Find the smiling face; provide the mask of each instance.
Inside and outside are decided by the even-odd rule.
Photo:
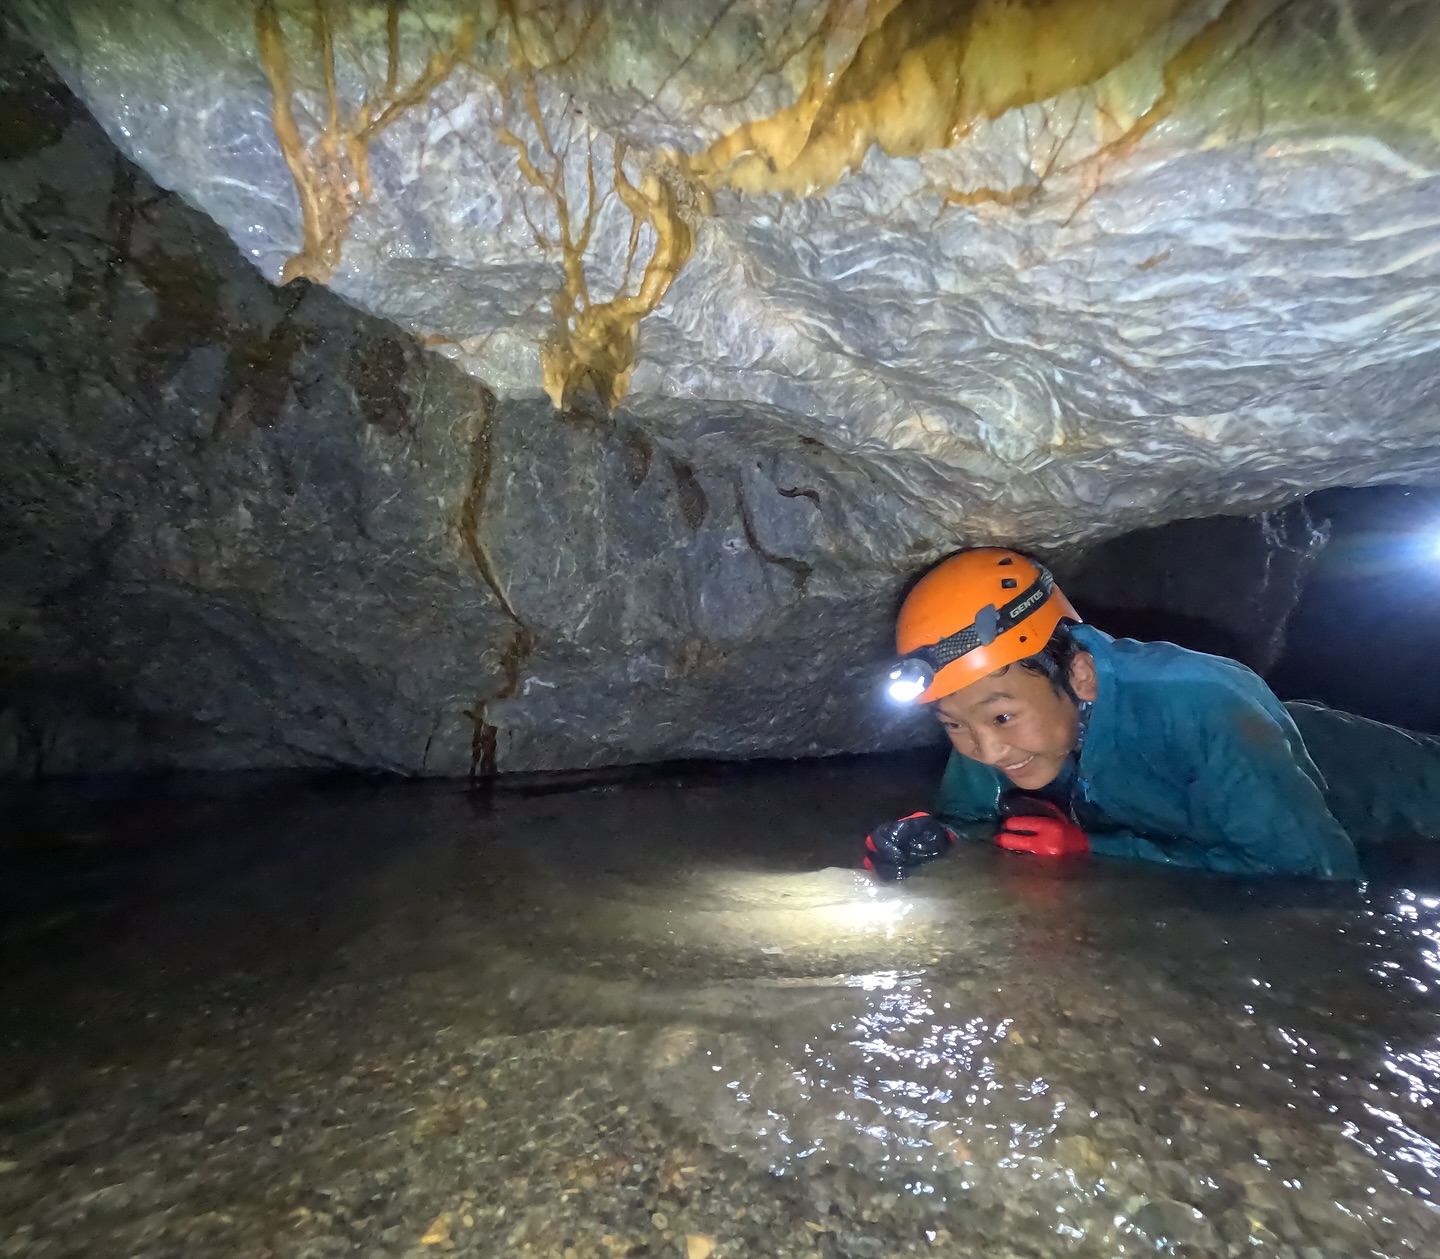
[[[1001,770],[1017,788],[1037,790],[1055,780],[1075,744],[1078,728],[1078,711],[1074,700],[1057,690],[1045,676],[1013,664],[934,702],[933,709],[955,749],[963,755]],[[1070,674],[1071,684],[1080,700],[1093,700],[1097,692],[1093,658],[1083,651],[1075,655]]]

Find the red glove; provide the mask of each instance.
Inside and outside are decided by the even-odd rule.
[[[1051,858],[1089,855],[1091,850],[1088,838],[1058,807],[1045,801],[1026,799],[1022,806],[1027,812],[1009,812],[995,838],[996,844],[1010,851],[1025,852]]]

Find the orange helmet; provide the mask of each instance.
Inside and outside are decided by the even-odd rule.
[[[1014,551],[997,548],[979,548],[956,554],[929,571],[911,591],[900,610],[896,631],[897,648],[902,658],[889,673],[890,696],[901,702],[929,702],[947,696],[993,672],[1042,651],[1061,619],[1082,620],[1045,567]]]

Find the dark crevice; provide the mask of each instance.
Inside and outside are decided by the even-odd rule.
[[[395,437],[406,425],[409,413],[408,400],[404,388],[409,362],[404,345],[395,337],[380,337],[352,345],[348,367],[349,382],[354,390],[358,407],[367,424]]]
[[[469,482],[461,507],[459,525],[461,537],[479,575],[507,615],[518,624],[520,617],[510,602],[497,573],[482,533],[481,523],[488,494],[493,462],[493,419],[496,402],[494,396],[485,391],[471,442],[471,464]]]
[[[309,283],[293,282],[282,290],[287,298],[282,314],[267,334],[255,330],[234,330],[235,342],[228,351],[223,384],[209,443],[214,445],[237,420],[246,419],[259,426],[270,427],[277,421],[293,381],[292,365],[296,356],[312,342],[314,332],[298,325],[294,317],[309,291]]]
[[[708,500],[691,465],[671,455],[669,459],[676,486],[678,504],[682,515],[692,530],[698,530],[703,524],[708,513]]]
[[[535,638],[508,597],[483,534],[483,520],[493,466],[493,424],[496,399],[486,391],[477,418],[471,445],[471,467],[468,488],[461,505],[459,531],[478,574],[513,625],[510,641],[501,653],[501,685],[493,694],[477,702],[474,708],[464,713],[473,723],[469,779],[472,784],[488,783],[497,773],[498,728],[488,719],[488,705],[495,701],[512,698],[520,690],[520,674],[524,663],[535,647]]]
[[[741,487],[736,485],[736,499],[742,525],[747,543],[755,554],[765,562],[784,569],[790,574],[796,593],[803,593],[814,568],[807,562],[791,557],[782,556],[769,551],[759,541],[749,507]]]
[[[639,489],[648,477],[653,458],[653,445],[645,433],[636,428],[627,427],[620,431],[620,450],[625,466],[628,481],[632,489]]]

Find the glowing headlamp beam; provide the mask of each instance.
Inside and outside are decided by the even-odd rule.
[[[887,692],[892,701],[899,703],[912,703],[930,686],[934,676],[933,670],[923,661],[912,657],[900,661],[890,670],[887,681]]]

